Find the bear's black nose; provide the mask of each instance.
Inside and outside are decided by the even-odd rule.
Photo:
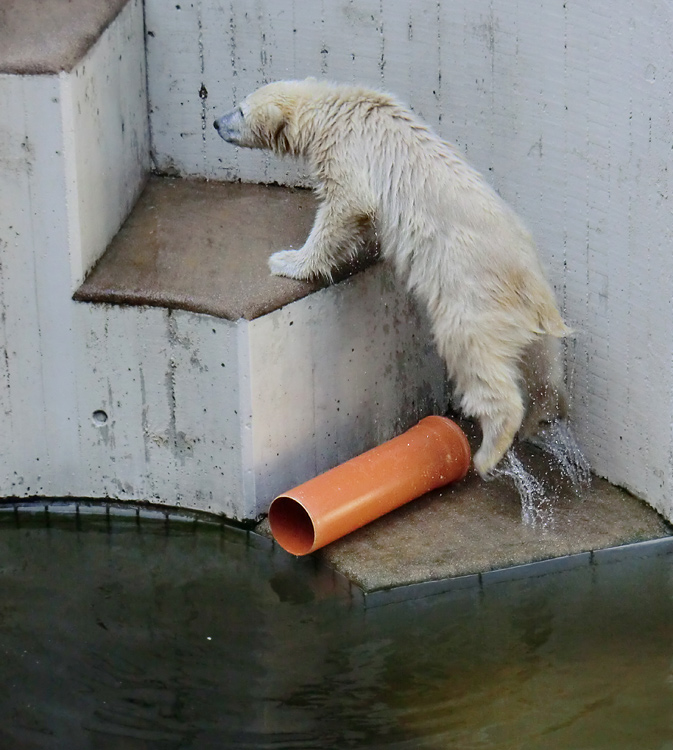
[[[219,121],[216,119],[213,124],[214,128],[219,131]]]

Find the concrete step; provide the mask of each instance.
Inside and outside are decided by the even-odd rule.
[[[266,260],[273,250],[301,246],[310,230],[317,205],[311,191],[270,186],[151,177],[133,212],[102,258],[74,295],[80,301],[159,306],[202,313],[234,321],[240,318],[251,320],[284,306],[328,285],[322,282],[307,282],[271,276]]]
[[[428,413],[445,410],[446,390],[443,367],[434,351],[427,325],[404,290],[399,288],[386,267],[374,261],[344,271],[344,279],[333,285],[301,282],[269,276],[266,258],[276,249],[300,246],[312,226],[316,202],[308,191],[272,187],[152,178],[133,212],[96,267],[75,294],[83,326],[84,346],[82,356],[92,374],[85,391],[89,406],[83,409],[82,434],[87,436],[86,453],[98,468],[95,496],[144,499],[219,513],[241,520],[260,517],[277,494],[397,434]]]
[[[484,483],[473,470],[463,480],[430,492],[315,552],[312,556],[350,581],[353,597],[371,608],[451,592],[458,596],[475,597],[492,584],[555,574],[582,567],[587,572],[596,564],[661,554],[673,554],[673,531],[668,523],[641,500],[604,480],[593,476],[591,484],[578,487],[569,481],[547,454],[527,443],[516,443],[515,452],[527,471],[545,487],[545,498],[521,495],[512,481],[503,477]],[[267,518],[256,527],[280,558],[292,557],[273,540]],[[475,451],[481,435],[473,422],[457,418]],[[528,523],[522,518],[525,498]]]
[[[71,296],[119,229],[139,195],[149,170],[149,132],[146,81],[143,6],[141,0],[107,0],[95,3],[79,0],[71,2],[23,0],[4,4],[0,16],[0,180],[0,310],[0,407],[4,428],[0,435],[0,495],[21,497],[88,494],[93,491],[84,427],[80,424],[82,391],[90,370],[81,353],[88,330]]]
[[[73,70],[125,7],[129,0],[67,0],[3,0],[0,29],[0,72],[21,75],[50,74]]]
[[[108,0],[98,3],[77,0],[68,3],[30,0],[10,3],[10,8],[3,10],[0,31],[0,114],[3,131],[0,183],[3,211],[0,220],[1,237],[10,239],[20,259],[38,258],[38,275],[52,263],[59,266],[60,274],[49,268],[48,286],[58,285],[61,275],[72,292],[104,251],[135,203],[149,170],[149,132],[144,43],[143,8],[140,0]]]

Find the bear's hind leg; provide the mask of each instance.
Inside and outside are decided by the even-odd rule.
[[[453,361],[454,367],[450,368],[458,391],[461,395],[461,405],[464,413],[477,418],[482,429],[482,443],[474,458],[474,466],[482,478],[487,478],[510,447],[521,425],[524,415],[524,404],[520,385],[520,376],[515,357],[510,358],[493,354],[488,346],[479,347],[470,347],[459,362]]]
[[[475,469],[483,479],[487,478],[511,446],[520,427],[524,413],[524,408],[522,399],[518,389],[514,389],[510,395],[496,404],[492,402],[488,404],[486,408],[475,413],[480,423],[482,431],[482,443],[474,458]]]

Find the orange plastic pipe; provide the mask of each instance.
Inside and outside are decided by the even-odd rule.
[[[471,454],[466,435],[453,420],[438,416],[428,416],[401,435],[314,478],[275,498],[269,508],[269,522],[276,541],[287,551],[295,555],[308,554],[431,490],[463,478],[469,469]]]

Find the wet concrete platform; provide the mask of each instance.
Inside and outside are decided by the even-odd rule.
[[[18,0],[4,0],[0,5],[0,73],[21,74],[46,74],[71,70],[112,22],[129,0]]]
[[[546,513],[535,525],[522,521],[521,499],[511,480],[501,478],[484,483],[472,469],[463,481],[428,494],[410,503],[314,553],[315,557],[344,576],[367,595],[372,605],[380,594],[381,603],[387,603],[396,597],[408,598],[442,592],[453,587],[467,587],[498,579],[555,572],[591,562],[598,551],[628,549],[624,546],[660,539],[673,544],[672,530],[665,520],[641,500],[595,476],[589,487],[579,490],[567,480],[545,453],[530,445],[518,444],[515,451],[530,473],[544,483],[550,503]],[[461,422],[476,446],[476,431],[468,422]],[[269,535],[268,524],[263,522],[258,531]]]
[[[158,306],[207,314],[231,320],[244,319],[251,320],[280,308],[326,286],[322,281],[307,282],[273,276],[269,273],[267,262],[269,255],[277,250],[301,247],[311,229],[316,209],[316,201],[311,191],[253,184],[208,182],[195,180],[152,177],[130,216],[101,259],[75,294],[75,300],[102,303]],[[374,250],[363,264],[344,268],[339,278],[349,275],[373,260]]]

